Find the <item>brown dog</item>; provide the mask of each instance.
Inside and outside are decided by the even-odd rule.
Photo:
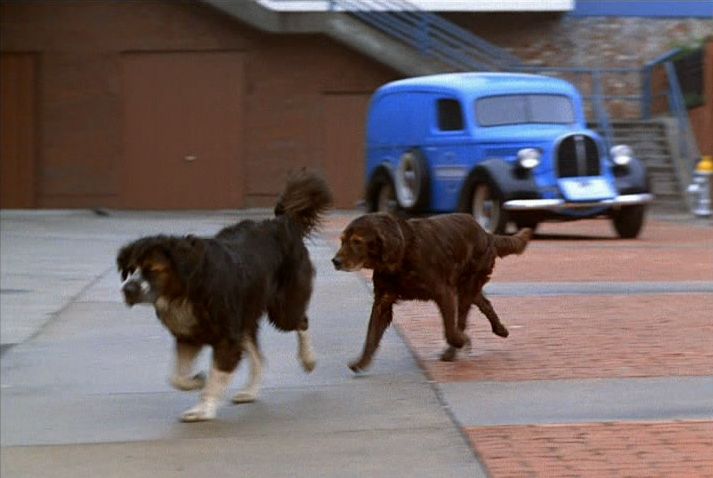
[[[385,330],[392,321],[392,305],[401,300],[434,300],[442,316],[448,348],[442,353],[441,360],[453,361],[458,350],[471,342],[465,333],[468,312],[473,304],[489,319],[494,335],[508,337],[508,330],[500,321],[491,304],[482,291],[493,270],[496,257],[523,253],[532,234],[531,229],[523,229],[513,236],[492,235],[481,228],[470,214],[446,214],[424,219],[403,220],[384,213],[372,213],[360,217],[348,224],[341,237],[341,246],[332,261],[337,270],[354,271],[364,268],[373,269],[374,301],[362,356],[348,366],[355,372],[367,370]]]

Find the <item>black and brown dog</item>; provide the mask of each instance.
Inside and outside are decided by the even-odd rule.
[[[247,353],[251,362],[249,385],[232,398],[235,403],[249,402],[256,399],[261,384],[262,362],[258,344],[258,325],[260,317],[265,313],[272,324],[281,331],[296,331],[298,335],[299,359],[308,373],[316,366],[308,332],[307,308],[311,297],[315,271],[303,240],[316,226],[331,203],[331,195],[325,181],[313,174],[302,171],[291,176],[275,208],[275,218],[262,221],[245,220],[225,228],[213,237],[180,237],[160,235],[142,238],[123,247],[118,253],[117,264],[123,280],[122,290],[127,306],[142,303],[152,304],[159,319],[176,339],[176,368],[170,380],[175,388],[182,390],[204,389],[199,403],[182,414],[183,421],[213,420],[243,353]],[[212,366],[207,378],[202,374],[193,375],[194,360],[204,346],[212,347]]]
[[[359,216],[346,227],[341,237],[341,247],[332,261],[337,270],[352,271],[364,268],[373,270],[374,301],[366,339],[361,357],[349,365],[354,372],[367,370],[385,330],[392,322],[392,304],[404,300],[434,300],[442,317],[448,347],[441,356],[442,360],[453,361],[458,350],[470,342],[465,332],[467,317],[473,303],[489,319],[494,335],[508,337],[508,330],[501,322],[482,289],[489,280],[497,257],[523,253],[532,234],[531,229],[523,229],[513,236],[494,235],[484,231],[470,214],[450,214],[405,220],[382,212]]]

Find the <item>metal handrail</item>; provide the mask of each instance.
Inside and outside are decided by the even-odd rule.
[[[681,157],[688,163],[690,172],[694,170],[697,163],[700,158],[700,152],[697,145],[690,122],[685,103],[673,62],[669,60],[664,63],[664,66],[669,86],[669,106],[677,121],[678,129],[679,152]]]
[[[682,49],[672,49],[642,67],[642,118],[647,119],[652,116],[654,100],[658,97],[666,97],[670,111],[676,121],[679,153],[687,165],[690,173],[694,170],[697,163],[700,158],[700,153],[689,117],[684,98],[672,59],[680,53]],[[664,67],[666,82],[666,91],[661,94],[655,95],[653,91],[653,77],[655,69],[660,66]]]
[[[469,31],[439,16],[421,9],[407,0],[330,0],[330,10],[347,13],[418,50],[421,54],[435,59],[455,70],[508,70],[522,65],[521,60],[510,53],[478,37]]]
[[[608,113],[604,104],[604,100],[603,75],[600,69],[593,72],[593,105],[600,129],[602,129],[607,152],[613,145],[613,133]]]
[[[651,117],[653,101],[653,85],[652,80],[654,71],[657,66],[661,65],[670,60],[680,52],[681,50],[677,48],[663,54],[643,66],[642,71],[642,118],[647,119]]]

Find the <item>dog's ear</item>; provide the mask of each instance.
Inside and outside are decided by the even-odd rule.
[[[191,283],[192,279],[202,266],[205,253],[205,245],[204,240],[190,235],[183,238],[175,238],[168,242],[164,250],[181,282],[188,288]]]
[[[377,235],[380,248],[380,256],[381,264],[388,269],[394,269],[402,262],[405,252],[405,240],[399,224],[397,220],[391,216],[387,215],[380,215],[373,217],[376,221],[374,229]]]
[[[117,268],[121,275],[122,281],[124,281],[128,277],[130,264],[132,259],[134,247],[133,243],[125,246],[120,249],[117,255],[116,261],[117,263]]]

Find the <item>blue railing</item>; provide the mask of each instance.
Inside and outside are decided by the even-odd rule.
[[[419,51],[422,55],[440,62],[454,71],[510,70],[523,64],[520,59],[508,52],[478,37],[472,33],[432,13],[421,10],[414,4],[406,0],[330,0],[330,10],[335,11],[342,11],[377,29]]]
[[[668,103],[670,109],[677,121],[679,154],[686,162],[691,173],[694,170],[700,157],[700,152],[697,145],[690,122],[688,113],[675,69],[672,61],[665,61],[664,66],[669,87],[668,90]]]
[[[642,117],[646,119],[651,118],[653,104],[662,96],[668,96],[668,93],[660,93],[654,94],[653,77],[656,68],[668,62],[680,52],[680,49],[673,49],[644,65],[642,69]]]
[[[678,147],[680,157],[684,159],[691,173],[700,158],[700,153],[695,136],[693,132],[684,98],[673,62],[673,58],[680,53],[680,49],[674,49],[647,63],[642,69],[642,118],[647,119],[651,118],[654,113],[654,108],[658,107],[656,113],[668,113],[675,119],[677,126]],[[657,91],[654,84],[654,79],[658,68],[663,68],[663,91]],[[661,103],[668,107],[667,111],[661,108]]]

